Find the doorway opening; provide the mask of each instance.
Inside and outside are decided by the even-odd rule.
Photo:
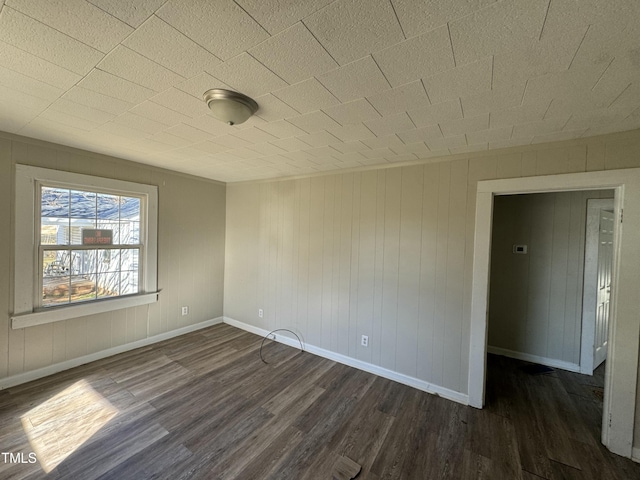
[[[613,190],[592,190],[495,196],[494,203],[491,250],[488,352],[551,367],[590,375],[606,356],[609,296],[611,282],[613,242]],[[608,224],[600,233],[599,224]]]
[[[637,333],[640,326],[640,318],[637,314],[637,297],[636,288],[640,281],[640,274],[636,265],[640,255],[640,169],[619,170],[498,180],[480,181],[477,187],[471,310],[469,372],[469,404],[478,408],[483,407],[485,391],[488,327],[489,281],[491,254],[491,234],[493,217],[494,197],[502,195],[588,190],[614,190],[614,219],[621,219],[624,207],[624,233],[619,221],[614,221],[614,235],[612,280],[614,285],[610,305],[608,356],[606,367],[602,438],[604,445],[613,452],[631,458],[635,418],[638,354],[640,339]]]
[[[589,190],[585,191],[553,192],[494,196],[488,314],[487,406],[494,412],[506,407],[516,417],[524,419],[529,411],[537,419],[534,430],[547,432],[547,437],[578,437],[587,442],[600,442],[601,430],[591,428],[602,416],[605,374],[604,365],[593,376],[593,369],[605,360],[608,301],[603,298],[610,288],[612,251],[613,190]],[[567,446],[549,439],[548,447],[552,448],[554,460],[579,468],[579,463],[574,452]],[[612,211],[595,211],[595,221],[588,223],[588,205],[595,206],[594,202]],[[595,269],[586,269],[585,260],[587,245],[594,250]],[[599,233],[600,215],[610,222],[604,233]],[[606,237],[608,249],[602,247],[598,256],[599,237]],[[594,316],[583,314],[583,304],[588,305]],[[580,360],[590,355],[590,363],[584,366]],[[582,338],[592,342],[588,348],[582,345]],[[595,227],[595,240],[587,226]],[[548,457],[542,450],[538,454],[542,460]],[[602,305],[596,309],[596,297]],[[596,287],[603,285],[597,296]],[[585,410],[585,402],[592,407]],[[544,474],[544,469],[534,473]]]

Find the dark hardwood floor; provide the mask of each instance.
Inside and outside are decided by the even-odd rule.
[[[258,356],[261,338],[226,325],[217,326],[106,359],[0,392],[0,451],[20,454],[22,463],[10,463],[11,457],[0,458],[0,479],[91,479],[330,479],[342,455],[362,465],[358,479],[592,479],[640,479],[640,465],[610,453],[599,443],[603,374],[600,370],[592,378],[560,371],[534,376],[521,370],[527,363],[494,356],[489,357],[487,407],[479,411],[280,344],[265,344],[264,355],[270,363],[265,365]],[[37,454],[37,463],[29,463],[31,452]]]

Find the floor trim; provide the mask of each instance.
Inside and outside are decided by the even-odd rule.
[[[218,324],[223,322],[223,317],[218,317],[213,319],[166,332],[129,343],[117,346],[104,350],[68,360],[48,366],[0,379],[0,390],[5,389],[51,375],[66,370],[88,363],[121,353],[138,348],[146,346],[204,328]]]
[[[580,373],[580,365],[573,363],[526,353],[518,352],[498,347],[487,346],[487,352],[493,354],[500,355],[515,359],[522,360],[569,371],[576,373]]]
[[[304,350],[308,352],[337,362],[352,367],[404,384],[425,392],[433,394],[464,405],[468,405],[468,395],[458,392],[406,375],[334,352],[309,344],[304,344]],[[225,316],[223,319],[224,323],[258,335],[264,337],[270,332],[268,331]],[[296,338],[290,338],[283,335],[278,335],[276,341],[293,347],[300,348],[300,344]]]

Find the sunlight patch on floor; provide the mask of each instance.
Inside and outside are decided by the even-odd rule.
[[[48,400],[42,403],[21,416],[22,426],[37,457],[39,463],[43,470],[48,473],[56,467],[79,448],[106,424],[118,413],[117,409],[91,387],[87,381],[80,380]]]

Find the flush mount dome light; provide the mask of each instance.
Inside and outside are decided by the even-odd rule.
[[[204,93],[203,97],[214,117],[221,121],[230,125],[241,124],[251,117],[258,109],[258,104],[251,98],[241,93],[224,89],[210,89]]]

